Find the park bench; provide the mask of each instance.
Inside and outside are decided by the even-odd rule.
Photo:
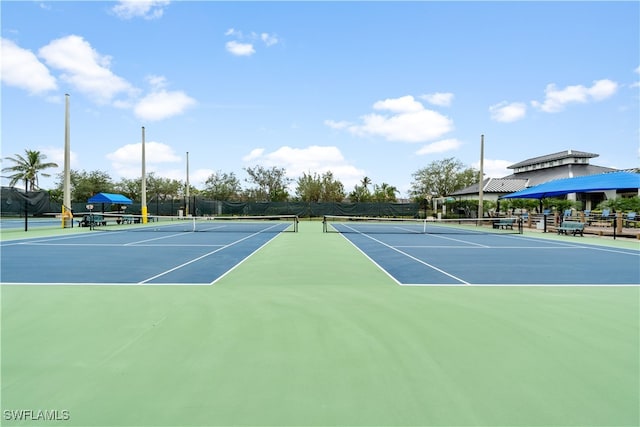
[[[570,233],[575,236],[579,233],[583,237],[584,227],[584,223],[573,221],[563,221],[560,226],[557,227],[558,234],[564,234],[568,235]]]
[[[631,227],[636,228],[638,225],[637,217],[636,212],[630,212],[626,214],[626,218],[624,218],[624,227]]]
[[[79,226],[82,227],[89,227],[102,225],[106,225],[106,221],[103,215],[97,214],[88,214],[83,216],[83,219],[79,221]]]
[[[496,229],[513,229],[513,225],[515,224],[516,219],[514,218],[502,218],[504,219],[500,219],[493,222],[493,228]]]

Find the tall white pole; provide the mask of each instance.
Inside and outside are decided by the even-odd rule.
[[[73,226],[73,214],[71,210],[71,185],[70,146],[70,123],[69,94],[65,94],[65,133],[64,148],[63,195],[62,218],[62,228]]]
[[[483,173],[484,165],[484,135],[481,135],[480,163],[479,178],[479,191],[478,214],[478,218],[483,219],[483,191],[484,171]]]
[[[141,206],[142,222],[146,224],[147,222],[147,208],[146,185],[146,164],[145,141],[145,128],[143,125],[142,130],[142,151],[141,188]]]
[[[189,200],[190,194],[189,189],[190,185],[189,180],[189,152],[186,152],[186,188],[185,195],[186,193],[185,216],[189,216]]]

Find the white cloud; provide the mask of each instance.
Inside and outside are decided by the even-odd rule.
[[[617,91],[618,87],[617,83],[607,79],[594,82],[593,86],[588,89],[588,94],[592,99],[596,101],[600,101],[608,98],[613,95]]]
[[[215,171],[212,169],[205,168],[203,169],[190,170],[189,177],[190,185],[194,186],[197,188],[203,188],[207,180]],[[184,178],[180,179],[179,177],[175,179],[183,180]]]
[[[152,75],[148,75],[147,77],[146,75],[146,80],[149,84],[153,90],[157,90],[164,89],[167,85],[167,79],[163,76]]]
[[[352,123],[345,121],[344,121],[325,120],[324,123],[327,126],[333,129],[339,130],[344,129],[352,125]]]
[[[593,101],[600,101],[610,97],[618,90],[618,83],[607,79],[594,81],[592,87],[586,87],[582,85],[578,85],[568,86],[562,89],[557,89],[555,84],[548,84],[545,90],[545,99],[542,103],[537,101],[531,101],[533,106],[545,112],[552,113],[563,111],[567,104],[576,103],[585,103]]]
[[[182,113],[188,108],[196,104],[195,100],[183,92],[166,90],[167,81],[164,76],[150,75],[145,77],[151,88],[151,92],[142,98],[136,99],[141,91],[111,71],[111,57],[99,53],[86,41],[81,36],[71,35],[53,41],[39,49],[39,54],[51,68],[61,70],[61,81],[67,82],[73,90],[85,95],[92,101],[98,104],[108,104],[116,108],[133,109],[135,115],[144,120],[162,120]],[[37,57],[29,51],[21,48],[11,41],[3,38],[2,47],[1,79],[4,84],[19,87],[35,94],[58,89],[56,80],[45,65],[38,61]],[[46,96],[50,102],[61,102],[60,96]]]
[[[106,156],[112,163],[112,169],[120,176],[127,178],[135,178],[141,176],[142,162],[142,142],[124,145]],[[145,169],[147,173],[159,171],[160,166],[169,163],[177,163],[182,161],[181,157],[175,154],[173,148],[166,144],[158,142],[145,142]],[[163,169],[161,175],[168,178],[168,172]]]
[[[236,40],[229,41],[225,45],[226,50],[230,53],[237,56],[250,56],[256,53],[255,43],[261,41],[263,42],[266,47],[270,47],[280,42],[280,40],[277,35],[264,32],[259,34],[255,32],[251,32],[247,35],[241,31],[234,28],[230,28],[223,34],[226,36],[235,38]]]
[[[387,110],[393,114],[383,114],[371,113],[361,117],[362,124],[350,124],[344,121],[325,120],[325,125],[337,129],[345,129],[357,136],[367,136],[382,137],[390,141],[415,142],[422,142],[436,139],[453,130],[453,123],[451,119],[435,111],[426,109],[421,103],[415,100],[413,96],[405,96],[398,98],[385,100],[374,103],[373,108],[377,110]]]
[[[273,46],[279,42],[279,40],[277,36],[273,34],[263,33],[261,33],[260,37],[267,47]]]
[[[417,151],[416,152],[417,155],[425,155],[437,153],[441,153],[456,150],[463,144],[456,139],[446,139],[444,140],[438,141],[424,146]]]
[[[252,43],[242,43],[235,41],[228,41],[225,46],[227,51],[234,55],[239,56],[250,56],[256,53]]]
[[[484,159],[483,164],[483,172],[485,177],[500,178],[513,174],[513,170],[507,168],[509,166],[515,163],[515,162],[504,160],[500,160]],[[480,162],[479,161],[472,164],[472,167],[479,170],[480,166]]]
[[[433,105],[446,107],[450,106],[452,102],[454,97],[454,93],[443,93],[438,92],[431,94],[426,94],[419,97],[424,100]]]
[[[311,146],[304,148],[295,148],[284,146],[272,152],[268,153],[262,148],[255,149],[242,159],[246,163],[259,164],[265,167],[275,167],[284,168],[289,178],[296,179],[304,173],[316,173],[320,174],[331,171],[335,177],[341,181],[347,191],[355,185],[365,175],[364,171],[350,164],[344,157],[339,149],[334,146]]]
[[[526,113],[526,104],[517,102],[511,103],[504,101],[489,107],[489,110],[491,115],[491,119],[500,122],[513,122],[521,119],[525,117]]]
[[[182,114],[186,109],[196,104],[196,101],[181,91],[167,91],[163,89],[149,94],[141,99],[134,108],[134,112],[136,116],[143,120],[154,121],[162,120],[173,116]]]
[[[259,160],[263,155],[265,150],[262,148],[257,148],[252,150],[249,154],[243,157],[242,160],[247,163],[252,162],[255,160]]]
[[[167,0],[120,0],[117,5],[111,9],[119,18],[128,20],[137,17],[141,17],[145,19],[154,19],[162,17],[164,12],[164,8],[171,2]]]
[[[37,94],[57,89],[56,79],[52,76],[46,66],[38,60],[35,54],[28,50],[21,48],[12,41],[2,38],[0,48],[1,53],[0,72],[0,78],[4,84],[21,88],[32,94]]]
[[[62,71],[61,79],[67,82],[80,92],[92,98],[94,102],[101,104],[110,102],[120,94],[126,94],[130,96],[135,93],[135,88],[124,79],[114,74],[110,69],[111,57],[100,54],[92,48],[90,44],[79,36],[72,35],[54,40],[39,50],[39,54],[49,66]]]
[[[424,110],[423,105],[419,102],[415,100],[413,96],[408,95],[398,98],[392,99],[388,99],[374,103],[373,108],[376,110],[387,110],[396,113],[413,113],[418,112]]]
[[[58,169],[62,172],[64,168],[64,148],[47,146],[38,150],[47,156],[46,162],[53,162],[58,164]],[[76,163],[79,160],[77,155],[72,149],[69,154],[71,166],[72,169],[77,169]]]
[[[387,116],[389,115],[370,114],[362,117],[363,125],[355,125],[348,128],[350,132],[358,136],[380,136],[390,141],[415,142],[422,142],[438,138],[453,130],[453,124],[451,120],[437,112],[430,110],[424,110],[415,112]]]

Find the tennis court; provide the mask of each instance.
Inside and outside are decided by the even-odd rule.
[[[207,219],[196,227],[195,219],[152,222],[148,224],[106,225],[91,227],[92,232],[72,235],[8,241],[2,243],[2,280],[4,284],[158,284],[173,283],[201,285],[213,283],[281,232],[286,230],[295,231],[296,224],[294,218],[272,218],[252,221],[218,221]],[[101,215],[101,223],[107,224],[106,217]],[[33,268],[33,259],[37,260],[38,269]]]
[[[158,426],[288,425],[571,426],[634,426],[639,424],[640,374],[640,287],[630,281],[639,275],[637,242],[617,242],[568,236],[502,234],[374,232],[324,233],[320,221],[301,221],[299,232],[266,231],[220,232],[126,232],[108,224],[105,231],[76,229],[37,234],[35,238],[2,240],[2,425]],[[596,283],[598,263],[635,263],[635,277],[615,276]],[[17,420],[18,412],[52,410],[66,420]],[[522,266],[535,262],[535,253],[546,260],[533,280],[520,278],[531,273]],[[466,277],[462,269],[477,269],[467,258],[479,258],[478,265],[492,264],[488,270]],[[588,263],[567,267],[566,255],[574,253],[576,260],[595,255]],[[467,282],[463,283],[441,274],[429,273],[425,262]],[[575,268],[570,280],[557,272],[560,268]],[[585,265],[591,269],[587,276],[577,270]]]
[[[358,218],[336,219],[329,222],[331,230],[341,233],[360,250],[401,285],[429,286],[438,285],[636,285],[640,282],[640,253],[637,249],[609,248],[582,244],[579,238],[556,240],[543,240],[529,236],[524,236],[518,228],[492,228],[473,220],[434,221],[429,223],[423,221],[376,219],[369,221]]]

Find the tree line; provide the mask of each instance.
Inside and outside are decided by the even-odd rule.
[[[213,200],[236,201],[272,201],[341,202],[347,200],[351,202],[396,202],[400,192],[396,186],[383,182],[379,184],[373,183],[370,177],[365,176],[347,193],[342,182],[330,171],[319,173],[310,171],[295,179],[288,177],[285,168],[257,166],[243,168],[247,175],[244,186],[234,172],[216,171],[207,178],[202,189],[189,185],[189,194]],[[442,197],[479,182],[479,172],[453,157],[435,161],[413,173],[409,197],[416,201],[430,200],[435,197]],[[107,171],[70,170],[71,199],[75,201],[83,201],[100,192],[119,193],[135,200],[141,195],[142,178],[131,179],[123,178],[115,182]],[[26,190],[39,190],[37,178],[51,176],[44,171],[59,166],[55,163],[46,161],[46,155],[36,150],[25,150],[25,154],[4,158],[13,164],[2,169],[3,174],[8,172],[9,187],[23,182]],[[152,172],[147,175],[145,184],[149,200],[165,201],[183,198],[187,193],[186,181],[161,177]],[[60,173],[54,188],[49,190],[52,200],[62,200],[64,176]]]

